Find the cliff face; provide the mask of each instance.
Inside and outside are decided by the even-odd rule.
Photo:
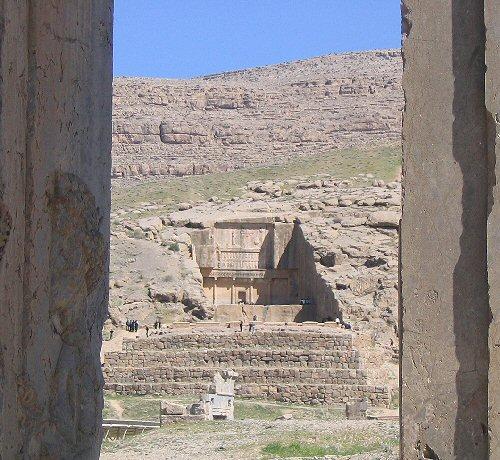
[[[401,53],[397,50],[332,55],[301,61],[186,80],[131,78],[116,78],[114,84],[113,144],[113,176],[188,175],[220,170],[228,170],[254,165],[284,162],[295,156],[327,152],[337,148],[394,144],[400,142],[403,95],[401,86],[402,66]]]

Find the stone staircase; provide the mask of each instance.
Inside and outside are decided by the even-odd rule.
[[[387,405],[389,401],[387,389],[383,387],[368,385],[366,372],[361,368],[359,353],[352,346],[352,337],[349,333],[333,331],[310,332],[284,329],[277,331],[259,331],[255,334],[235,332],[222,332],[212,331],[204,333],[177,332],[146,339],[124,340],[122,352],[106,352],[103,371],[106,383],[105,389],[120,394],[159,394],[170,395],[199,394],[207,391],[215,373],[220,369],[230,368],[239,374],[235,393],[240,396],[266,398],[288,402],[335,404],[365,398],[375,405]]]

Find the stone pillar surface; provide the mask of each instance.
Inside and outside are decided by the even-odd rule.
[[[403,0],[404,73],[403,82],[406,101],[403,128],[403,212],[401,232],[401,368],[402,459],[448,459],[479,460],[488,458],[488,381],[489,363],[488,334],[490,315],[488,292],[487,248],[488,186],[487,133],[485,110],[485,46],[484,3],[461,0]],[[492,62],[499,59],[491,54]]]
[[[496,0],[485,0],[486,49],[486,101],[488,132],[489,182],[488,209],[488,273],[490,306],[492,319],[490,326],[489,342],[490,358],[489,383],[489,415],[490,459],[500,458],[500,186],[498,182],[500,177],[500,2]]]
[[[112,0],[0,0],[0,322],[2,329],[0,336],[0,458],[9,459],[97,459],[101,441],[102,379],[99,356],[102,326],[107,308],[109,241],[112,64]]]

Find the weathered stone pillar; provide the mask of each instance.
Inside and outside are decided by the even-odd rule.
[[[107,305],[109,239],[111,115],[112,76],[112,0],[0,0],[0,9],[0,282],[0,457],[6,459],[71,458],[88,459],[98,458],[101,438],[102,380],[99,358],[101,331]]]
[[[492,319],[490,327],[489,343],[490,357],[489,382],[489,415],[490,459],[500,458],[500,187],[499,183],[500,175],[500,34],[500,2],[496,0],[485,0],[486,47],[486,54],[485,59],[487,68],[485,85],[486,89],[487,126],[488,130],[489,181],[488,206],[488,266],[489,296]]]
[[[249,302],[250,304],[254,304],[254,289],[253,287],[254,283],[254,279],[252,278],[250,279],[249,296]]]
[[[488,458],[489,432],[492,445],[498,442],[498,422],[493,419],[498,412],[498,346],[498,326],[493,326],[489,337],[489,326],[492,312],[498,322],[499,244],[499,225],[495,171],[495,128],[498,111],[498,29],[500,25],[497,0],[474,2],[462,0],[405,0],[403,4],[404,60],[405,67],[403,81],[406,100],[403,131],[404,192],[401,234],[401,342],[402,376],[401,381],[402,459],[461,459],[479,460]],[[486,102],[490,107],[489,118],[485,106],[485,60],[489,68]],[[485,7],[489,23],[488,48],[485,56]]]
[[[213,305],[216,305],[217,299],[217,278],[214,278],[213,289]]]

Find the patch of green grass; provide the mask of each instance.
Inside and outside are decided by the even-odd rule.
[[[282,458],[299,457],[312,457],[329,455],[329,449],[324,447],[310,444],[304,444],[296,442],[286,445],[278,442],[274,442],[269,444],[262,449],[262,453],[269,455]]]
[[[268,439],[262,444],[261,451],[265,459],[273,458],[318,457],[329,455],[341,457],[367,453],[384,452],[389,452],[400,443],[397,434],[386,434],[372,430],[354,431],[347,429],[332,434],[307,430],[284,431],[277,436]]]
[[[238,399],[235,403],[235,418],[239,420],[247,419],[264,420],[274,420],[282,416],[287,413],[290,413],[294,419],[307,420],[307,419],[322,420],[339,420],[345,418],[344,409],[333,406],[311,406],[294,404],[252,400]]]
[[[139,420],[156,421],[159,419],[160,409],[160,400],[148,397],[140,396],[105,395],[105,401],[103,413],[103,418],[117,418],[118,415],[112,402],[113,400],[120,405],[123,410],[121,419],[130,420]]]
[[[332,446],[298,442],[293,442],[288,444],[279,442],[274,442],[267,445],[262,449],[262,453],[273,458],[315,457],[321,457],[329,455],[344,456],[348,456],[373,452],[379,451],[383,449],[384,445],[380,443],[365,445],[361,443],[348,443],[338,446]]]
[[[236,419],[241,420],[247,419],[262,420],[274,420],[282,416],[284,412],[282,408],[271,405],[264,405],[256,403],[237,402],[235,403],[234,414]]]
[[[142,182],[130,186],[118,187],[114,188],[112,194],[112,206],[114,211],[126,207],[132,208],[139,207],[145,202],[160,204],[165,206],[167,211],[174,209],[176,205],[182,202],[205,200],[212,196],[216,196],[222,199],[228,199],[242,195],[244,191],[242,187],[250,181],[284,180],[296,177],[309,177],[321,174],[327,174],[339,179],[345,179],[361,173],[372,173],[375,177],[385,180],[392,180],[396,175],[401,162],[401,153],[399,148],[393,147],[386,147],[373,150],[340,150],[325,154],[300,157],[284,164],[249,168],[233,171],[194,176],[167,178],[162,180]]]
[[[176,403],[185,405],[197,401],[197,396],[180,396],[172,397],[164,396],[160,398],[152,396],[134,396],[110,394],[105,394],[104,399],[104,403],[103,418],[117,418],[117,413],[115,408],[118,404],[123,409],[122,418],[130,420],[144,420],[155,421],[159,419],[160,405],[160,400],[169,400]]]
[[[104,403],[103,414],[103,419],[115,419],[117,418],[117,414],[115,410],[111,407],[110,402],[109,400],[105,399]]]

